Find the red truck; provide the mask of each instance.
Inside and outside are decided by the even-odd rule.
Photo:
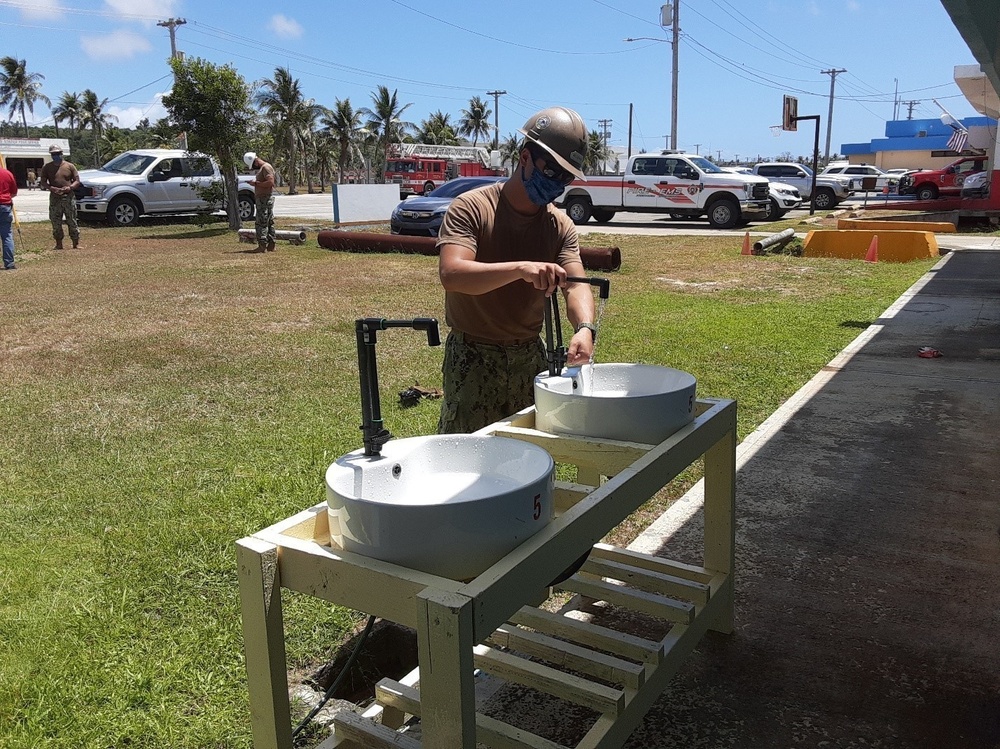
[[[914,194],[920,201],[933,200],[942,195],[955,196],[961,195],[963,184],[968,176],[985,170],[987,162],[986,156],[962,157],[942,169],[934,170],[921,170],[903,175],[900,180],[899,191],[901,195]]]
[[[386,183],[399,183],[401,195],[406,196],[412,194],[426,194],[446,181],[455,177],[504,176],[507,172],[492,163],[491,155],[485,148],[466,146],[447,146],[409,143],[398,145],[388,158],[384,175]]]

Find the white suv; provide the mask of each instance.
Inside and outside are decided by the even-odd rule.
[[[894,194],[900,178],[896,175],[891,175],[874,166],[865,164],[856,165],[845,162],[832,162],[818,174],[821,176],[842,175],[861,178],[868,177],[876,177],[875,190],[882,191],[887,185]]]

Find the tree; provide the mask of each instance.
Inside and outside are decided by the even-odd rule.
[[[396,89],[390,94],[386,86],[382,85],[371,95],[373,108],[363,108],[359,111],[367,120],[365,127],[374,139],[380,160],[379,171],[383,173],[389,145],[393,143],[401,143],[405,135],[414,128],[414,124],[402,120],[403,113],[413,104],[400,105]]]
[[[416,136],[417,142],[438,145],[459,145],[459,141],[454,128],[450,121],[450,115],[438,110],[430,115],[430,117],[422,122]]]
[[[511,133],[503,140],[499,144],[499,148],[501,155],[501,163],[510,165],[512,171],[516,166],[520,152],[520,148],[523,138],[517,134]]]
[[[169,62],[175,75],[172,92],[163,98],[163,103],[174,123],[188,133],[189,145],[193,150],[201,150],[215,157],[223,174],[229,227],[234,230],[240,229],[237,200],[237,165],[241,160],[249,135],[254,129],[256,116],[252,106],[252,93],[248,84],[231,65],[218,66],[199,58],[173,59]]]
[[[61,95],[55,107],[50,110],[57,130],[59,123],[67,120],[71,129],[75,134],[82,125],[83,114],[82,102],[79,95],[75,92],[71,92],[64,91]]]
[[[13,118],[15,112],[20,112],[26,138],[28,134],[28,127],[26,119],[25,108],[33,114],[34,103],[41,101],[47,105],[51,105],[50,99],[39,91],[45,75],[27,72],[26,60],[18,60],[10,56],[5,56],[0,61],[0,107],[9,106],[9,117]]]
[[[479,96],[475,96],[470,99],[468,109],[463,109],[461,118],[459,122],[459,133],[465,136],[473,135],[473,146],[478,145],[478,139],[481,135],[485,141],[491,129],[489,119],[492,115],[492,111],[486,103]]]
[[[613,155],[611,150],[607,147],[601,134],[595,130],[591,130],[588,136],[588,148],[584,163],[584,172],[588,174],[603,173],[606,167],[606,163]]]
[[[338,173],[338,184],[343,182],[344,174],[351,159],[352,153],[358,149],[361,136],[362,124],[362,113],[353,109],[349,98],[343,100],[337,99],[333,110],[327,110],[321,120],[324,130],[336,141],[337,147]]]
[[[118,118],[103,111],[108,102],[108,98],[98,99],[96,93],[90,89],[85,89],[81,96],[82,126],[89,126],[93,134],[95,147],[94,158],[95,156],[94,167],[100,166],[101,160],[101,140],[103,131],[109,125],[116,122]]]
[[[293,78],[288,68],[275,68],[274,78],[262,81],[260,91],[254,96],[254,101],[265,113],[271,125],[275,143],[283,143],[288,160],[288,194],[296,194],[298,154],[306,151],[315,121],[322,114],[322,108],[316,105],[315,101],[304,97],[299,79]]]

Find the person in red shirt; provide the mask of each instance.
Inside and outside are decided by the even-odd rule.
[[[2,252],[3,266],[5,270],[12,270],[16,269],[14,254],[13,227],[13,197],[17,195],[18,190],[16,180],[13,174],[5,168],[0,167],[0,243],[2,243]]]

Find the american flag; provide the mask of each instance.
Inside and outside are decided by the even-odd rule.
[[[969,132],[964,128],[955,131],[947,143],[946,147],[950,150],[960,154],[964,149],[968,139]]]

